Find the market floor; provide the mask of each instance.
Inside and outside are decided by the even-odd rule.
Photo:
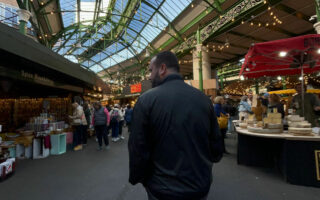
[[[4,181],[0,182],[0,197],[4,200],[85,200],[146,200],[147,198],[145,191],[141,185],[133,186],[128,183],[128,165],[127,134],[125,134],[126,139],[120,142],[111,144],[111,149],[100,152],[96,151],[97,144],[93,138],[89,140],[89,145],[83,151],[71,152],[58,156],[51,156],[45,159],[35,160],[25,160],[19,161],[15,174]],[[226,139],[227,147],[231,154],[224,157],[220,163],[215,165],[213,170],[214,176],[213,184],[208,199],[221,200],[299,200],[303,199],[308,200],[319,200],[320,194],[320,188],[297,186],[286,183],[274,170],[270,169],[256,168],[236,165],[236,140],[234,135]]]

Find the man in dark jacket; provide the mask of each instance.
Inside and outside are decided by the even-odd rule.
[[[151,73],[150,78],[154,88],[141,95],[134,108],[132,123],[132,133],[130,134],[128,148],[129,146],[130,173],[129,182],[132,184],[142,183],[145,187],[148,193],[149,199],[182,200],[188,200],[205,199],[209,191],[212,180],[212,170],[213,162],[217,162],[222,158],[221,138],[217,121],[211,101],[201,92],[185,83],[179,74],[179,67],[177,58],[170,52],[162,52],[152,59],[149,68]]]

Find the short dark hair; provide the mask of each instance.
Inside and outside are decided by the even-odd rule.
[[[177,57],[170,51],[164,51],[156,55],[155,63],[156,67],[160,67],[161,64],[165,64],[166,65],[168,69],[172,69],[177,72],[181,71],[180,70],[180,69]]]

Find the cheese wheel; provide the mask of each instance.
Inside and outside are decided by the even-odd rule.
[[[279,134],[283,132],[283,130],[281,129],[267,129],[259,128],[248,126],[248,131],[250,132],[257,133],[272,134]]]
[[[281,124],[271,124],[271,123],[266,126],[270,129],[282,129],[283,127],[283,125]]]
[[[308,134],[312,133],[312,128],[303,128],[289,127],[288,130],[289,133],[307,134],[310,133]]]

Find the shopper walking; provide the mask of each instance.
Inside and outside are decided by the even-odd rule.
[[[234,130],[233,122],[231,121],[233,121],[236,114],[236,108],[232,105],[231,100],[230,98],[226,98],[224,101],[224,105],[223,103],[222,108],[229,116],[228,121],[228,126],[227,131],[228,133],[232,133]]]
[[[124,121],[125,111],[124,107],[123,107],[119,109],[119,119],[120,117],[119,122],[119,138],[121,139],[125,139],[125,138],[122,133],[122,130],[124,125]]]
[[[131,107],[130,103],[127,107],[127,109],[125,111],[125,118],[126,124],[128,128],[128,133],[131,133],[131,125],[133,110]]]
[[[111,122],[107,127],[106,132],[107,130],[107,136],[110,137],[111,136],[110,132],[111,126]],[[109,105],[107,105],[106,108],[108,111],[110,115],[112,109],[114,109]]]
[[[216,117],[218,117],[220,132],[223,138],[222,141],[223,152],[227,154],[229,154],[228,150],[227,152],[225,146],[226,131],[227,133],[228,120],[229,114],[224,110],[222,105],[224,104],[224,98],[221,96],[217,96],[214,101],[214,112],[215,110]]]
[[[83,125],[82,137],[83,141],[82,140],[83,145],[87,145],[88,130],[91,120],[90,122],[91,114],[91,113],[88,102],[85,102],[83,106],[83,108],[84,112],[87,125]]]
[[[241,99],[241,101],[239,105],[239,120],[244,120],[248,118],[249,114],[253,113],[251,109],[251,107],[248,102],[247,103],[248,98],[247,96],[243,96]]]
[[[98,150],[102,150],[102,138],[103,138],[105,143],[106,149],[109,149],[109,143],[106,128],[107,130],[107,126],[109,126],[110,122],[110,117],[109,113],[107,109],[101,106],[100,102],[95,102],[94,105],[94,112],[92,118],[92,125],[94,126],[95,130],[98,140],[99,145]]]
[[[141,95],[138,100],[133,111],[132,126],[132,131],[129,138],[129,150],[130,172],[129,182],[132,184],[142,183],[145,187],[150,199],[182,200],[191,199],[205,199],[209,191],[212,180],[212,170],[213,162],[218,162],[222,156],[222,150],[220,144],[220,133],[213,107],[208,97],[198,90],[185,83],[179,73],[179,66],[178,61],[174,54],[168,51],[160,53],[152,59],[149,68],[151,74],[150,78],[154,88]]]
[[[71,119],[72,119],[72,123],[74,131],[73,137],[74,141],[74,150],[77,151],[82,149],[82,139],[83,125],[87,125],[86,122],[85,116],[83,111],[83,107],[81,106],[76,102],[72,104],[73,110],[73,115],[68,117]]]
[[[113,142],[117,142],[119,139],[119,128],[120,114],[119,105],[117,104],[115,104],[113,109],[112,109],[110,113],[111,119],[110,123],[112,131],[112,140]]]

